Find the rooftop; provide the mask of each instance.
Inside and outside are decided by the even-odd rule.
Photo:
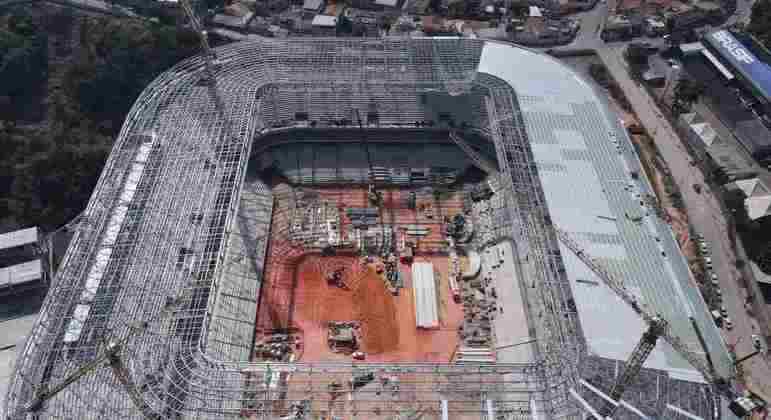
[[[304,10],[319,11],[322,6],[324,1],[322,0],[304,0],[303,7]]]
[[[553,223],[571,234],[589,253],[603,262],[609,270],[623,280],[639,299],[669,320],[673,330],[697,353],[700,346],[689,317],[694,316],[704,335],[716,366],[723,373],[730,371],[732,364],[726,353],[723,342],[693,281],[687,264],[668,225],[644,204],[644,196],[655,194],[645,178],[632,179],[631,172],[644,173],[633,147],[618,119],[609,112],[605,103],[583,79],[549,57],[521,49],[506,50],[506,46],[488,42],[483,51],[479,71],[496,75],[510,84],[520,99],[520,106]],[[617,298],[569,249],[561,245],[560,249],[589,347],[591,353],[617,360],[626,360],[642,334],[644,325],[637,315]],[[699,381],[700,375],[666,344],[659,344],[646,365],[692,381]],[[509,62],[527,62],[529,66],[510,66]]]
[[[704,41],[713,47],[721,56],[725,60],[748,81],[766,101],[771,101],[771,65],[763,61],[758,57],[728,30],[722,29],[711,32],[704,37]]]
[[[312,23],[313,26],[328,27],[335,27],[337,22],[337,17],[333,16],[324,15],[318,14],[313,18]]]
[[[37,227],[32,227],[5,233],[0,235],[0,250],[7,249],[32,244],[36,244],[38,240],[39,231]]]
[[[7,287],[12,287],[36,281],[42,279],[42,267],[40,258],[34,260],[14,265],[8,267],[0,268],[0,289]]]
[[[641,197],[653,193],[646,180],[631,175],[643,173],[627,134],[606,103],[581,76],[549,56],[504,43],[449,37],[373,40],[345,39],[253,40],[218,47],[218,84],[227,97],[225,110],[238,129],[229,137],[220,115],[212,111],[208,88],[200,85],[201,57],[194,57],[163,74],[141,94],[125,123],[104,170],[103,179],[124,180],[122,185],[99,184],[85,213],[95,225],[70,245],[69,254],[84,256],[65,262],[44,316],[58,322],[42,324],[19,361],[20,372],[8,393],[10,407],[21,407],[34,398],[41,376],[63,377],[77,370],[99,343],[96,333],[112,328],[117,336],[140,335],[127,342],[123,353],[143,382],[139,397],[152,410],[181,417],[229,418],[240,412],[256,413],[265,409],[264,398],[285,402],[307,398],[309,389],[319,401],[330,397],[324,381],[350,379],[356,372],[350,363],[314,364],[305,362],[267,365],[252,362],[229,348],[248,341],[255,319],[223,308],[221,296],[232,293],[240,283],[259,288],[263,278],[240,276],[237,284],[220,275],[232,264],[262,266],[251,243],[228,247],[228,238],[238,237],[235,219],[253,141],[257,155],[267,135],[283,133],[293,141],[305,132],[323,130],[295,120],[298,111],[320,121],[350,117],[351,110],[378,109],[380,131],[392,138],[442,109],[489,130],[508,187],[522,193],[524,207],[503,212],[494,229],[513,238],[519,264],[505,264],[521,278],[525,312],[531,306],[540,312],[524,314],[535,340],[533,355],[551,362],[538,364],[498,363],[490,367],[427,364],[370,365],[413,385],[436,383],[436,389],[402,393],[399,402],[385,406],[387,415],[417,407],[439,411],[450,403],[451,409],[491,417],[518,397],[521,419],[549,411],[562,418],[579,417],[566,389],[579,377],[584,359],[607,358],[615,366],[628,357],[645,327],[635,313],[612,294],[580,260],[553,238],[552,224],[569,233],[646,303],[669,320],[673,329],[696,352],[699,347],[688,316],[700,326],[719,371],[732,364],[667,225],[650,212]],[[109,367],[100,366],[44,405],[48,417],[79,418],[103,414],[141,417]],[[663,369],[670,378],[700,381],[697,373],[661,343],[646,366]],[[374,411],[372,393],[357,395],[357,409]],[[707,420],[714,413],[700,399],[691,409]],[[151,129],[156,133],[144,148],[137,148],[135,137]],[[344,140],[345,127],[326,126],[330,140]],[[269,218],[272,195],[283,191],[259,191],[266,206],[262,215]],[[496,391],[479,400],[487,378],[495,379]],[[533,383],[533,372],[546,372],[550,392],[543,394],[543,377]],[[218,308],[232,320],[212,329]],[[683,398],[679,391],[661,394],[665,403]],[[137,333],[128,327],[145,319],[148,330]],[[93,303],[93,313],[76,308],[71,302]],[[445,136],[449,124],[424,131]],[[163,315],[170,302],[178,302],[179,309]],[[449,394],[441,378],[453,377]],[[288,392],[261,392],[280,385]],[[647,413],[664,409],[658,406],[642,407]],[[633,392],[628,397],[640,402],[642,392]],[[77,328],[65,330],[67,321],[77,321]],[[212,150],[223,164],[209,160]],[[582,358],[585,340],[590,358]],[[670,381],[666,389],[674,389],[680,381]],[[142,202],[140,218],[132,211]],[[117,203],[106,212],[102,203]],[[464,113],[449,112],[462,104]],[[503,194],[494,194],[504,207]],[[63,342],[65,331],[73,337]],[[121,288],[105,287],[120,282]]]
[[[378,5],[389,7],[397,7],[399,0],[375,0],[375,4]]]

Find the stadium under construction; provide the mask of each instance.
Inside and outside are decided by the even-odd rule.
[[[725,381],[734,376],[733,364],[668,225],[660,216],[651,188],[627,134],[600,95],[576,73],[549,56],[504,43],[448,38],[252,40],[230,44],[178,64],[147,86],[130,111],[18,362],[6,401],[7,418],[332,419],[580,419],[612,413],[614,419],[718,419],[726,417]]]

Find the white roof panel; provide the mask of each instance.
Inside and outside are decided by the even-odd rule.
[[[769,207],[771,207],[771,195],[766,195],[764,196],[760,196],[750,197],[745,200],[745,206],[747,210],[748,216],[753,220],[763,217],[769,214]]]
[[[701,52],[720,73],[728,80],[733,80],[735,77],[710,51],[706,49],[702,49]]]
[[[318,14],[314,17],[312,21],[313,26],[333,27],[337,24],[337,19],[335,16],[323,15]]]
[[[14,265],[8,267],[0,268],[0,287],[7,286],[13,286],[40,280],[42,277],[42,267],[40,259],[34,260]]]
[[[396,7],[398,3],[398,0],[375,0],[375,4],[383,6],[392,7]]]
[[[322,2],[324,0],[304,0],[303,7],[303,9],[310,10],[318,10],[321,8]]]
[[[39,232],[37,227],[29,227],[31,228],[22,229],[2,234],[0,234],[0,249],[7,249],[36,243],[38,240],[38,234]]]
[[[583,78],[551,56],[487,41],[481,55],[479,71],[500,78],[511,86],[516,94],[552,221],[566,232],[654,310],[668,319],[674,332],[695,352],[701,348],[688,316],[694,316],[711,350],[718,370],[725,374],[731,364],[722,340],[694,283],[685,260],[668,225],[661,220],[644,203],[644,195],[654,193],[646,179],[632,179],[631,172],[644,173],[630,141],[617,116],[608,111],[608,105]],[[567,249],[561,251],[587,341],[593,354],[617,360],[626,360],[642,334],[644,326],[631,309],[602,285],[601,280]],[[662,342],[645,365],[681,375],[700,376],[666,344]],[[589,279],[592,283],[575,281]]]

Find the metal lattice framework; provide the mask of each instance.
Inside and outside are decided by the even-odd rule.
[[[35,409],[38,418],[276,418],[288,414],[292,401],[308,400],[312,407],[337,407],[350,418],[387,418],[406,413],[423,413],[424,418],[439,418],[444,410],[453,418],[580,418],[568,392],[578,381],[578,368],[584,348],[581,331],[561,264],[532,161],[513,91],[497,78],[475,73],[484,41],[452,38],[424,39],[253,41],[231,44],[216,50],[215,75],[222,108],[216,107],[201,57],[184,61],[160,76],[143,92],[128,115],[32,333],[19,359],[6,404],[11,419],[32,417],[27,405],[119,343],[120,360],[97,365]],[[270,134],[317,127],[294,116],[304,112],[323,129],[335,133],[334,121],[353,119],[354,111],[377,112],[378,129],[396,132],[416,122],[437,118],[420,99],[427,93],[477,95],[476,105],[465,111],[468,125],[493,139],[499,159],[506,207],[501,213],[499,236],[515,239],[519,254],[531,256],[520,265],[527,271],[527,317],[538,340],[534,363],[481,366],[438,364],[250,364],[248,346],[254,327],[254,303],[261,279],[244,275],[240,265],[246,255],[258,262],[264,259],[273,194],[266,186],[249,192],[242,188],[250,153]],[[330,382],[347,383],[362,368],[387,373],[398,380],[400,390],[389,398],[368,387],[347,394],[345,401],[329,394]],[[248,200],[257,213],[253,220],[260,235],[247,239],[235,215],[242,200]],[[235,296],[242,306],[222,303]],[[128,377],[115,374],[117,364]]]

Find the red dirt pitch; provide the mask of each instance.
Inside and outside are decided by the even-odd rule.
[[[457,328],[461,324],[463,315],[461,307],[450,300],[449,289],[445,279],[438,284],[440,297],[439,309],[441,325],[439,329],[427,330],[417,329],[415,323],[414,298],[408,266],[400,266],[401,271],[406,275],[405,288],[401,289],[399,296],[394,296],[387,290],[381,277],[370,267],[361,266],[357,257],[323,257],[309,254],[297,267],[298,282],[295,292],[295,311],[292,318],[295,327],[303,332],[303,344],[302,361],[350,360],[350,356],[331,352],[327,344],[327,321],[360,321],[362,339],[361,348],[370,362],[448,362],[457,343]],[[345,265],[344,281],[350,290],[327,285],[324,272]],[[436,261],[435,266],[440,267],[448,264]],[[447,259],[432,256],[431,260]]]
[[[403,236],[401,227],[410,224],[420,224],[431,229],[430,235],[417,240],[416,259],[434,263],[437,286],[440,327],[432,330],[417,329],[410,266],[399,264],[405,285],[395,297],[386,289],[384,281],[372,268],[361,264],[359,258],[352,255],[322,256],[317,253],[309,253],[289,243],[287,231],[289,218],[288,202],[277,198],[272,221],[271,236],[262,285],[256,331],[258,338],[276,329],[296,329],[302,337],[302,345],[297,354],[299,361],[350,361],[352,356],[330,351],[327,342],[327,322],[332,321],[359,321],[361,325],[361,348],[368,362],[448,362],[457,344],[457,329],[462,324],[463,314],[461,306],[453,302],[449,291],[448,274],[449,258],[442,255],[441,220],[460,211],[461,203],[459,195],[451,194],[436,200],[423,196],[422,201],[433,201],[435,212],[433,218],[426,218],[422,211],[408,210],[406,203],[409,190],[397,188],[383,188],[384,207],[381,216],[383,222],[397,227],[397,239]],[[325,187],[311,189],[317,192],[320,199],[336,203],[340,209],[342,225],[350,223],[345,216],[344,207],[367,207],[366,187]],[[327,285],[326,275],[339,268],[344,268],[343,279],[348,289]]]

